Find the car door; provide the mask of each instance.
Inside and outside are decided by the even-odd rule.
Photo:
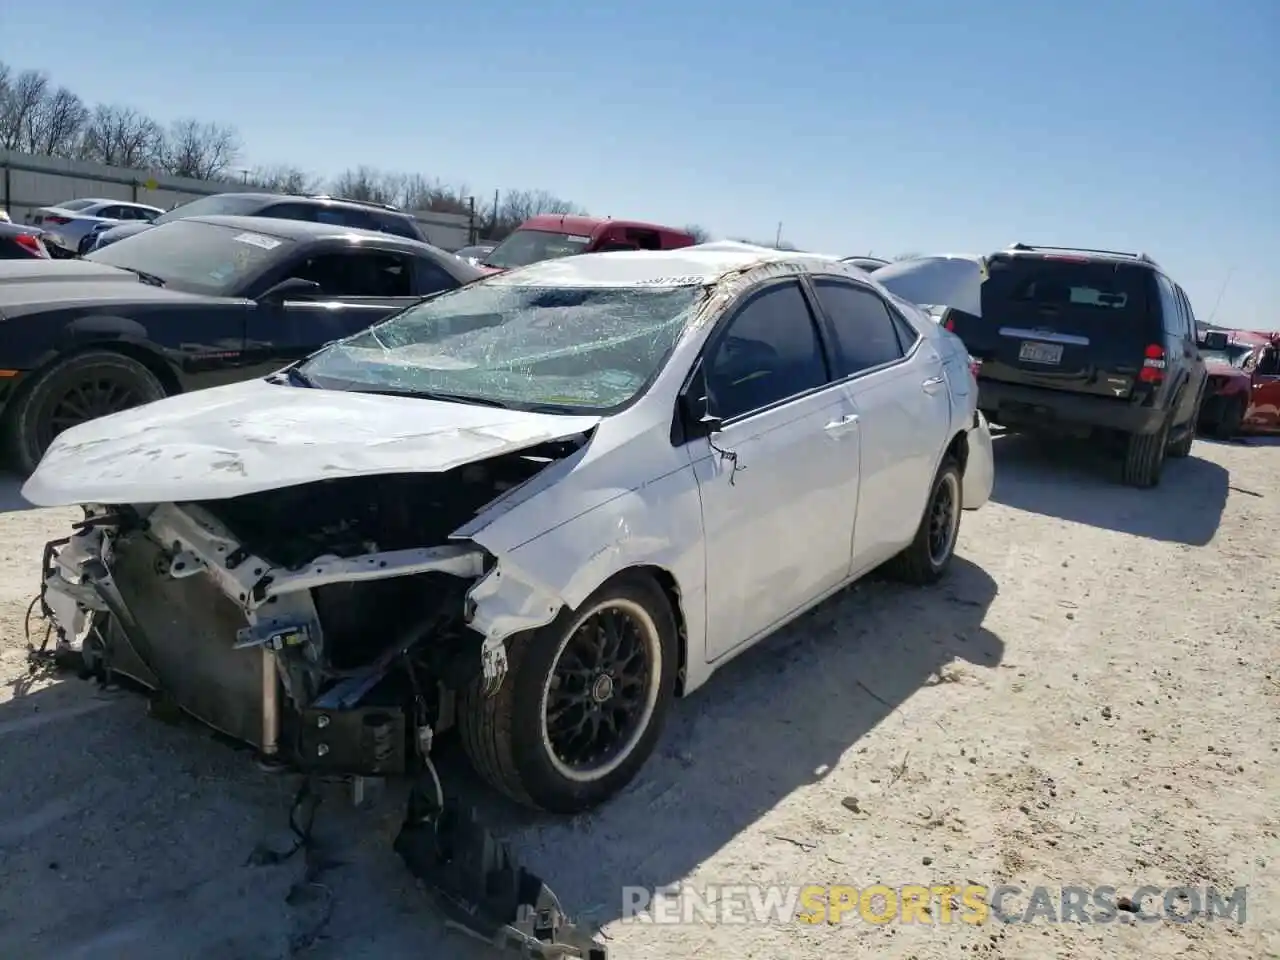
[[[710,437],[691,440],[690,452],[701,496],[706,555],[708,637],[706,658],[711,662],[766,633],[799,610],[840,586],[845,579],[858,497],[858,422],[845,390],[832,384],[826,347],[804,290],[796,279],[786,279],[749,293],[710,337],[699,368],[710,412],[723,423]]]
[[[949,440],[952,408],[946,369],[936,349],[875,290],[846,278],[816,276],[810,282],[835,346],[835,374],[860,416],[859,508],[850,559],[850,574],[859,575],[900,551],[915,536],[940,457]]]
[[[1268,346],[1263,348],[1256,366],[1252,372],[1252,396],[1245,422],[1249,428],[1269,432],[1280,430],[1280,354],[1274,346]]]
[[[255,361],[273,369],[310,354],[327,343],[353,334],[420,300],[419,283],[413,257],[405,252],[362,245],[306,251],[273,273],[263,289],[292,277],[319,283],[320,290],[312,295],[290,297],[279,303],[260,302],[253,313],[246,347],[253,350]]]

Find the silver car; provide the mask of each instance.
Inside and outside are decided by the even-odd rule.
[[[125,222],[150,222],[163,213],[162,209],[148,205],[102,198],[80,198],[38,208],[29,219],[29,223],[45,230],[44,243],[55,253],[65,255],[74,255],[80,252],[81,241],[97,227]]]

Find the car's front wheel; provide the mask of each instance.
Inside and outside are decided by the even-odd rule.
[[[603,585],[575,611],[566,611],[548,626],[508,640],[508,672],[496,694],[486,698],[478,678],[460,696],[458,719],[463,745],[474,767],[489,783],[519,803],[556,813],[576,813],[598,805],[620,791],[633,779],[653,750],[674,695],[678,658],[676,624],[670,601],[653,579],[642,574],[624,574]]]
[[[15,465],[25,475],[32,472],[55,437],[71,426],[160,399],[167,395],[163,384],[146,366],[129,356],[110,350],[91,350],[68,356],[52,365],[19,394],[10,410],[7,424]]]

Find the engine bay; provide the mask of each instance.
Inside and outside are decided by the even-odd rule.
[[[226,500],[200,501],[196,504],[218,518],[250,552],[288,570],[297,570],[321,555],[351,556],[447,543],[451,533],[498,497],[532,478],[552,463],[574,451],[577,445],[559,442],[465,465],[443,473],[395,474],[336,479],[257,493]]]

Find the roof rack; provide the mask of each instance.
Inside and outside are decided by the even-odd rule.
[[[399,212],[399,208],[391,204],[368,200],[363,200],[325,194],[308,195],[308,199],[325,200],[335,201]]]
[[[1154,265],[1155,261],[1145,252],[1131,252],[1081,247],[1071,247],[1044,245],[1040,244],[1032,245],[1016,242],[1008,246],[1007,250],[1028,251],[1055,251],[1102,254],[1112,256],[1129,258]]]

